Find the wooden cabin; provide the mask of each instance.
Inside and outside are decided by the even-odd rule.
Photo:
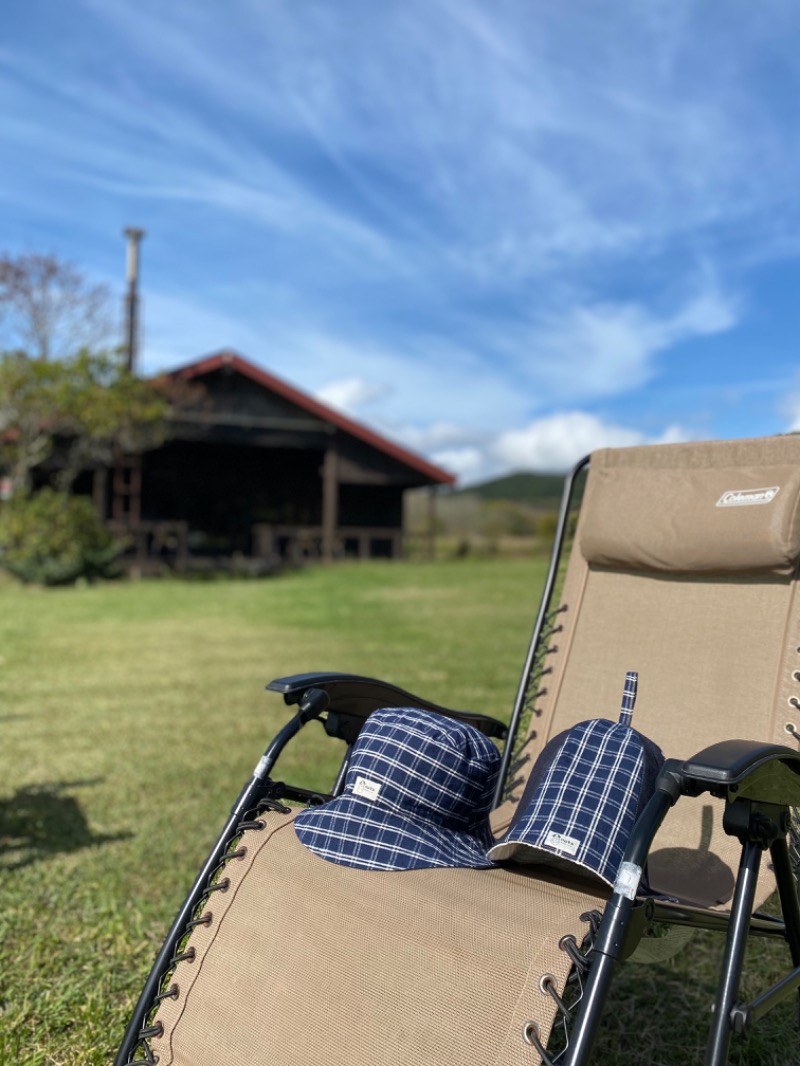
[[[238,565],[256,570],[308,559],[399,557],[403,556],[403,494],[407,489],[454,484],[453,475],[308,395],[230,351],[220,352],[177,370],[172,376],[187,385],[184,396],[173,406],[165,442],[152,449],[120,461],[114,470],[95,470],[92,490],[97,508],[119,533],[128,533],[138,565],[170,565],[178,569]]]

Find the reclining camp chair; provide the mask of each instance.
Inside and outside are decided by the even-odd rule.
[[[800,552],[800,436],[767,439],[605,450],[591,456],[583,503],[562,588],[557,567],[571,506],[565,496],[551,569],[504,749],[503,774],[493,825],[499,835],[508,827],[529,769],[548,738],[582,720],[613,714],[627,669],[639,671],[638,728],[655,740],[668,757],[656,791],[635,827],[613,889],[543,866],[374,872],[335,865],[308,851],[292,831],[297,806],[325,799],[272,779],[277,754],[305,723],[318,717],[329,734],[351,746],[367,716],[378,707],[411,705],[465,719],[496,738],[506,730],[489,718],[440,708],[380,682],[326,673],[284,678],[269,684],[297,711],[265,752],[167,938],[133,1017],[116,1062],[187,1066],[305,1066],[320,1061],[332,1066],[446,1066],[467,1061],[498,1066],[534,1066],[545,1057],[553,1020],[567,1011],[565,987],[579,974],[582,993],[562,1060],[574,1066],[588,1062],[612,975],[655,923],[721,931],[728,936],[705,1060],[713,1066],[726,1062],[732,1033],[741,1032],[800,986],[800,912],[787,837],[791,808],[800,804],[800,623],[796,582]],[[786,978],[748,1004],[737,998],[745,946],[751,935],[772,937],[786,956]],[[755,914],[777,883],[783,921]],[[641,870],[648,861],[650,895],[639,893]],[[567,492],[584,476],[577,468]],[[342,772],[329,795],[342,788]],[[709,807],[715,820],[708,839]]]

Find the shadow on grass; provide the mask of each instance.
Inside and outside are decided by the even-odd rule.
[[[59,782],[21,787],[12,797],[0,800],[0,871],[15,871],[58,854],[70,853],[89,847],[129,838],[131,833],[97,834],[92,831],[77,799],[67,790],[99,783],[100,778],[92,780]]]

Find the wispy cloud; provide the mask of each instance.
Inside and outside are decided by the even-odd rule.
[[[532,414],[555,407],[568,409],[632,393],[663,373],[662,356],[677,344],[731,329],[737,321],[738,303],[711,286],[661,316],[639,304],[573,304],[529,322],[515,322],[491,331],[471,321],[451,321],[448,334],[406,331],[377,343],[359,327],[311,326],[305,317],[285,307],[279,323],[266,312],[249,322],[199,305],[188,295],[182,298],[150,297],[145,302],[149,358],[168,362],[170,347],[182,360],[216,347],[234,346],[330,403],[390,433],[401,434],[410,444],[414,426],[419,427],[417,446],[425,450],[480,445],[488,448],[489,436],[510,425],[527,425]],[[443,408],[451,417],[442,421]]]
[[[630,392],[649,382],[658,373],[657,356],[682,342],[727,331],[736,324],[739,316],[736,300],[713,287],[699,292],[674,310],[661,314],[645,305],[634,303],[580,303],[538,316],[523,335],[514,337],[514,352],[507,352],[517,363],[526,358],[527,377],[542,393],[545,406],[568,398],[588,400]]]
[[[800,13],[785,0],[767,0],[757,9],[735,0],[727,23],[696,0],[559,4],[521,0],[417,0],[394,4],[231,0],[225,10],[184,0],[81,0],[45,41],[22,20],[0,53],[1,133],[6,151],[0,179],[8,242],[29,247],[54,233],[68,257],[84,260],[89,273],[110,276],[109,253],[101,250],[125,223],[141,222],[150,232],[143,254],[146,365],[173,363],[230,345],[304,387],[466,471],[518,461],[563,462],[590,443],[658,438],[693,420],[656,402],[655,388],[689,406],[691,387],[708,384],[686,352],[718,352],[720,339],[735,345],[750,320],[758,267],[800,252],[800,153],[791,104],[800,89],[794,46]],[[737,388],[764,373],[742,349]],[[718,355],[717,380],[729,372],[732,360]],[[769,380],[785,376],[776,356]]]
[[[525,415],[526,400],[503,375],[465,346],[436,336],[421,334],[405,338],[405,344],[376,344],[356,330],[351,333],[312,330],[299,323],[286,322],[271,336],[272,368],[297,381],[297,368],[302,365],[304,386],[316,394],[330,397],[331,390],[347,401],[349,410],[389,434],[405,433],[409,426],[429,427],[441,421],[443,407],[457,417],[460,424],[471,428],[492,427],[510,416],[517,420]],[[348,368],[348,378],[340,378],[343,366]]]
[[[747,60],[746,41],[733,35],[717,50],[711,68],[691,38],[705,23],[695,4],[654,5],[651,13],[632,19],[627,5],[615,4],[601,17],[587,4],[565,11],[503,0],[488,20],[484,6],[465,0],[384,7],[378,17],[362,2],[350,2],[348,19],[321,3],[294,5],[233,2],[225,22],[191,4],[144,1],[135,10],[121,0],[84,0],[91,17],[126,43],[112,79],[84,43],[79,81],[37,71],[41,91],[83,110],[85,133],[95,134],[90,116],[118,130],[138,131],[148,166],[137,168],[142,195],[174,197],[184,185],[188,199],[206,196],[209,203],[228,207],[237,200],[264,224],[281,226],[274,201],[312,227],[326,216],[341,240],[381,239],[429,271],[447,269],[484,285],[499,273],[508,281],[622,254],[650,254],[691,237],[694,250],[683,248],[689,266],[699,240],[707,251],[728,227],[757,226],[771,206],[789,203],[800,174],[800,153],[786,144],[782,126],[736,75]],[[91,153],[82,152],[87,172],[112,151],[94,136]],[[37,57],[28,53],[16,62],[32,71]],[[777,161],[768,183],[758,179],[765,166]],[[780,42],[771,39],[764,46],[780,54]]]

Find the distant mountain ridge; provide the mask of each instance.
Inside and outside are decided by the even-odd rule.
[[[485,500],[509,500],[534,506],[557,505],[561,497],[564,484],[564,476],[556,474],[540,474],[532,472],[518,472],[456,490],[453,495],[470,495]]]

